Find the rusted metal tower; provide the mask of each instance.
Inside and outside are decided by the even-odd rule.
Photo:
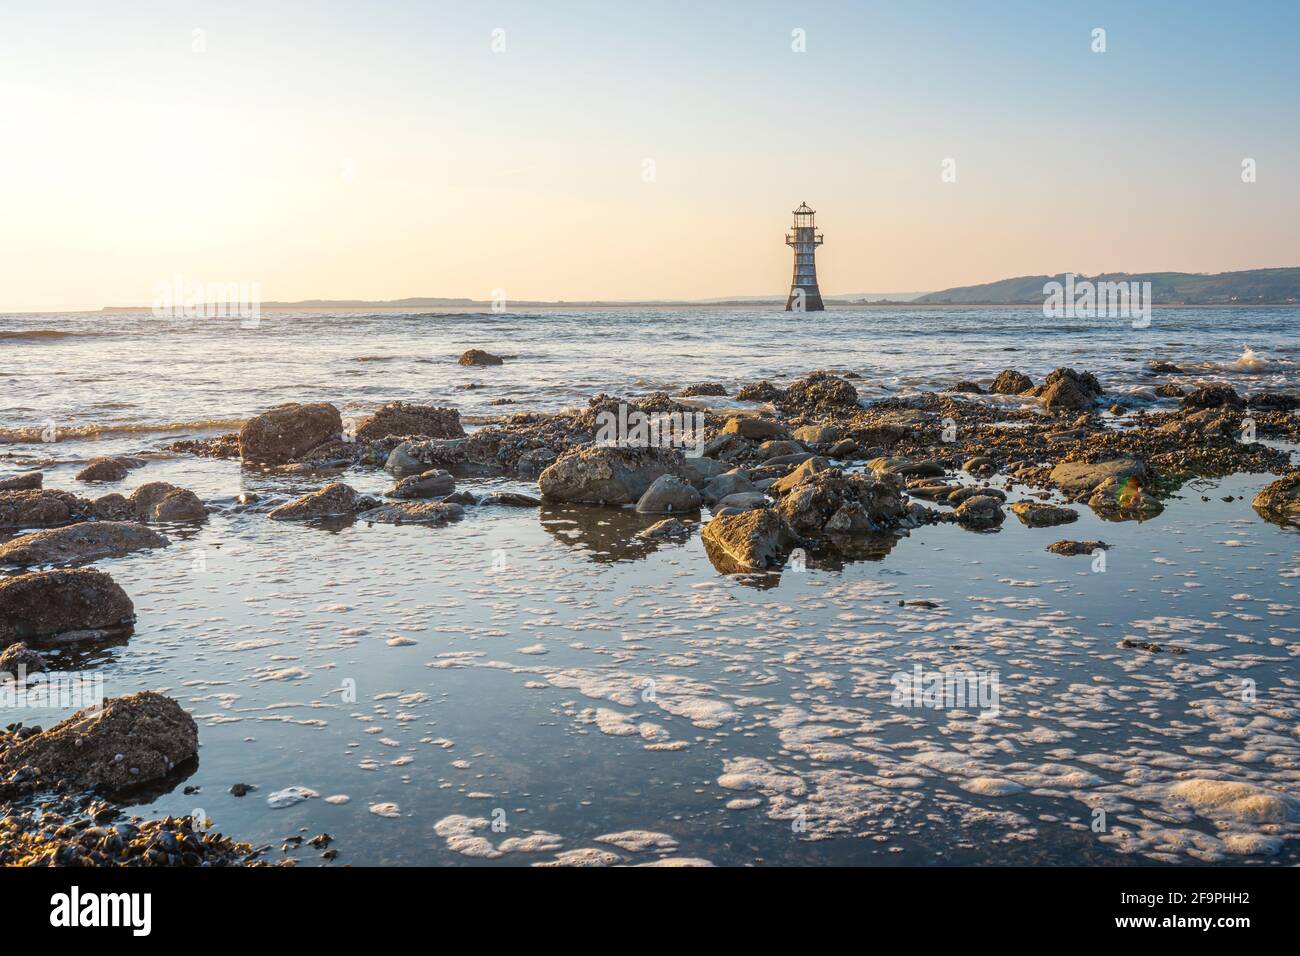
[[[794,218],[792,231],[786,235],[786,244],[794,248],[794,267],[792,284],[786,307],[786,311],[823,311],[824,307],[817,281],[815,263],[815,247],[823,243],[823,236],[816,232],[814,223],[815,211],[804,202],[792,212]]]

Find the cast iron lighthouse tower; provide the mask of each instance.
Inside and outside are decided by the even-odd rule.
[[[792,231],[786,235],[786,244],[794,248],[794,267],[792,284],[786,307],[786,311],[823,311],[824,307],[818,285],[815,266],[815,247],[823,243],[823,236],[816,232],[814,222],[815,212],[805,202],[792,212],[794,218]]]

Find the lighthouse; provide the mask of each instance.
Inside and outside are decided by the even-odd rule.
[[[817,234],[814,223],[815,211],[804,202],[793,211],[793,230],[786,235],[786,244],[794,249],[794,265],[791,289],[786,306],[786,311],[823,311],[824,307],[817,282],[815,262],[815,248],[823,242],[822,234]]]

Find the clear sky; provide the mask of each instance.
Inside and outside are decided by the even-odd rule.
[[[1300,264],[1300,3],[1288,2],[726,2],[292,2],[2,1],[0,29],[0,312],[147,304],[158,281],[260,282],[264,300],[448,296],[568,299],[688,298],[785,292],[792,262],[782,237],[794,205],[808,200],[827,239],[817,259],[823,293],[924,291],[1024,274],[1118,270],[1216,271]],[[1255,159],[1258,181],[1242,183],[1242,159]],[[1092,52],[1094,28],[1105,29],[1106,52]],[[955,160],[956,182],[942,181],[944,159]]]

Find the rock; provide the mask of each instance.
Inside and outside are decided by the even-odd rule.
[[[51,784],[62,780],[77,787],[112,793],[166,778],[180,764],[197,756],[198,732],[194,719],[174,700],[148,690],[128,696],[108,699],[101,708],[88,708],[78,712],[50,728],[11,745],[0,757],[0,777],[23,768],[39,768],[41,779]]]
[[[878,475],[893,474],[906,478],[942,477],[947,472],[941,463],[931,460],[915,460],[902,458],[882,457],[873,459],[867,463],[869,468]]]
[[[35,489],[35,490],[0,491],[0,528],[47,528],[69,523],[89,510],[90,503],[67,492]]]
[[[990,389],[991,393],[1016,395],[1033,388],[1032,380],[1027,376],[1013,369],[1005,369],[997,375]]]
[[[361,495],[345,483],[335,482],[271,510],[267,516],[273,520],[307,520],[334,517],[350,516],[375,504],[372,498]]]
[[[1258,493],[1252,500],[1252,506],[1261,516],[1267,520],[1283,524],[1300,524],[1300,471],[1296,471],[1274,481]]]
[[[1048,375],[1039,398],[1049,410],[1087,410],[1104,391],[1092,373],[1081,373],[1069,368],[1058,368]]]
[[[101,521],[124,521],[133,520],[138,517],[130,501],[124,496],[118,493],[110,493],[94,500],[91,504],[91,516]]]
[[[441,502],[421,502],[411,501],[398,504],[387,504],[364,511],[357,515],[358,520],[376,523],[441,525],[463,516],[464,510],[460,505]]]
[[[706,396],[726,396],[727,392],[724,386],[718,383],[699,383],[690,385],[682,389],[678,394],[683,397]]]
[[[433,469],[400,480],[384,493],[387,497],[402,499],[444,497],[455,491],[455,480],[449,472],[441,469]]]
[[[697,511],[701,505],[701,495],[690,482],[666,473],[655,480],[637,502],[636,511],[645,514],[665,514]]]
[[[990,496],[995,498],[1000,502],[1005,502],[1007,494],[999,489],[974,486],[943,486],[949,489],[947,496],[933,500],[946,500],[949,504],[956,505],[972,497],[983,496]],[[910,494],[917,494],[909,486],[908,490]]]
[[[1182,403],[1183,408],[1213,408],[1226,405],[1235,408],[1242,407],[1243,401],[1236,391],[1229,385],[1211,385],[1196,389],[1183,398]]]
[[[858,393],[854,386],[844,379],[825,372],[814,372],[792,384],[777,401],[784,408],[807,413],[819,411],[858,409]]]
[[[697,457],[687,456],[685,462],[692,483],[698,487],[703,485],[713,478],[729,470],[728,465],[711,457]]]
[[[378,440],[391,436],[418,436],[437,439],[452,439],[465,437],[458,410],[454,408],[393,402],[382,406],[374,413],[358,422],[355,431],[355,441],[364,442]]]
[[[239,432],[239,447],[242,460],[261,464],[278,465],[299,460],[310,451],[340,438],[342,431],[342,420],[338,409],[330,403],[297,404],[290,403],[276,406],[246,422]]]
[[[769,490],[775,495],[785,494],[817,473],[832,468],[826,459],[819,457],[813,457],[801,463],[787,474],[772,484]]]
[[[754,441],[780,440],[787,438],[787,431],[781,423],[772,419],[749,416],[735,416],[728,419],[721,430],[722,435],[736,435]]]
[[[691,527],[674,518],[668,518],[657,522],[638,533],[637,537],[643,539],[677,539],[689,537],[691,533]]]
[[[1085,541],[1061,540],[1047,546],[1046,550],[1059,555],[1069,556],[1090,555],[1097,550],[1109,550],[1109,545],[1102,541]]]
[[[47,671],[47,664],[42,656],[29,648],[25,643],[19,642],[7,646],[0,655],[0,675],[9,675],[15,680],[19,680],[20,675],[28,675]]]
[[[402,442],[393,447],[385,462],[385,469],[396,477],[403,477],[413,474],[421,474],[433,468],[441,468],[449,471],[467,460],[468,439],[428,439],[424,440]]]
[[[719,475],[708,482],[702,492],[703,499],[712,505],[729,496],[742,493],[751,493],[759,490],[749,478],[747,472],[739,470],[735,470]]]
[[[1127,478],[1121,481],[1114,478],[1109,478],[1094,489],[1087,503],[1099,516],[1113,520],[1145,519],[1159,514],[1164,508],[1158,499],[1144,491],[1136,478]]]
[[[1156,394],[1161,397],[1172,398],[1180,398],[1186,395],[1185,390],[1173,383],[1165,383],[1156,388]]]
[[[769,440],[762,443],[756,451],[757,457],[763,461],[771,461],[800,455],[809,456],[805,448],[797,442],[789,440]]]
[[[1123,480],[1129,478],[1145,479],[1148,470],[1142,461],[1132,458],[1120,458],[1094,463],[1064,461],[1057,464],[1050,473],[1050,479],[1071,499],[1090,492],[1109,479]]]
[[[38,471],[16,474],[8,478],[0,479],[0,491],[41,489],[43,482],[43,473]]]
[[[1155,360],[1148,364],[1149,371],[1154,374],[1177,374],[1181,372],[1181,368],[1174,364],[1165,361]]]
[[[1072,509],[1033,500],[1021,500],[1009,506],[1024,525],[1031,527],[1047,527],[1077,521],[1078,513]]]
[[[963,380],[955,383],[947,389],[949,392],[969,394],[984,394],[984,390],[977,382]]]
[[[751,383],[744,386],[737,392],[736,399],[744,401],[769,403],[779,400],[784,394],[783,390],[764,380],[756,383]]]
[[[719,500],[715,508],[716,512],[725,509],[735,509],[739,511],[743,511],[767,506],[767,497],[761,492],[742,492],[729,495]]]
[[[973,475],[984,475],[989,474],[996,470],[996,462],[992,459],[986,456],[975,456],[965,461],[963,465],[964,470]]]
[[[609,446],[587,446],[568,450],[540,474],[538,484],[544,498],[555,501],[609,504],[623,504],[637,502],[656,479],[668,473],[687,480],[691,477],[681,453],[674,450],[653,447],[637,448]]]
[[[774,509],[757,509],[734,515],[717,515],[703,528],[702,537],[708,555],[719,571],[725,574],[763,571],[776,566],[793,543],[793,537],[783,518]]]
[[[27,573],[0,579],[0,646],[37,638],[48,639],[80,632],[115,630],[134,621],[134,608],[130,599],[107,573],[91,569],[70,569]]]
[[[479,349],[470,349],[462,354],[458,360],[459,364],[466,366],[498,366],[503,364],[503,359],[495,355]]]
[[[793,437],[806,445],[832,445],[841,439],[842,431],[837,425],[807,425],[794,430]]]
[[[953,512],[959,522],[964,526],[976,529],[985,529],[1000,526],[1005,518],[1000,499],[989,495],[975,495],[965,499]]]
[[[858,443],[851,439],[846,438],[834,443],[827,453],[831,457],[840,460],[855,458],[861,455],[861,448]]]
[[[191,491],[163,482],[152,482],[141,486],[132,492],[128,500],[136,516],[146,521],[196,521],[206,518],[206,510],[201,500]]]
[[[829,468],[811,474],[788,490],[778,504],[780,514],[796,534],[805,537],[845,535],[884,531],[896,527],[906,513],[900,481],[891,475],[877,478],[860,474],[847,475],[837,469]]]
[[[127,463],[123,459],[110,457],[98,457],[91,460],[76,476],[77,480],[85,482],[115,482],[124,479],[128,474],[130,469]]]
[[[542,504],[541,500],[532,496],[515,492],[493,492],[484,496],[475,503],[481,506],[490,506],[494,505],[518,507],[537,507]],[[444,503],[454,503],[448,498],[443,498]]]
[[[0,564],[20,565],[53,564],[82,561],[92,561],[110,557],[119,557],[138,550],[166,547],[169,543],[167,539],[145,526],[132,522],[96,521],[73,524],[50,530],[41,531],[18,537],[0,545]]]

